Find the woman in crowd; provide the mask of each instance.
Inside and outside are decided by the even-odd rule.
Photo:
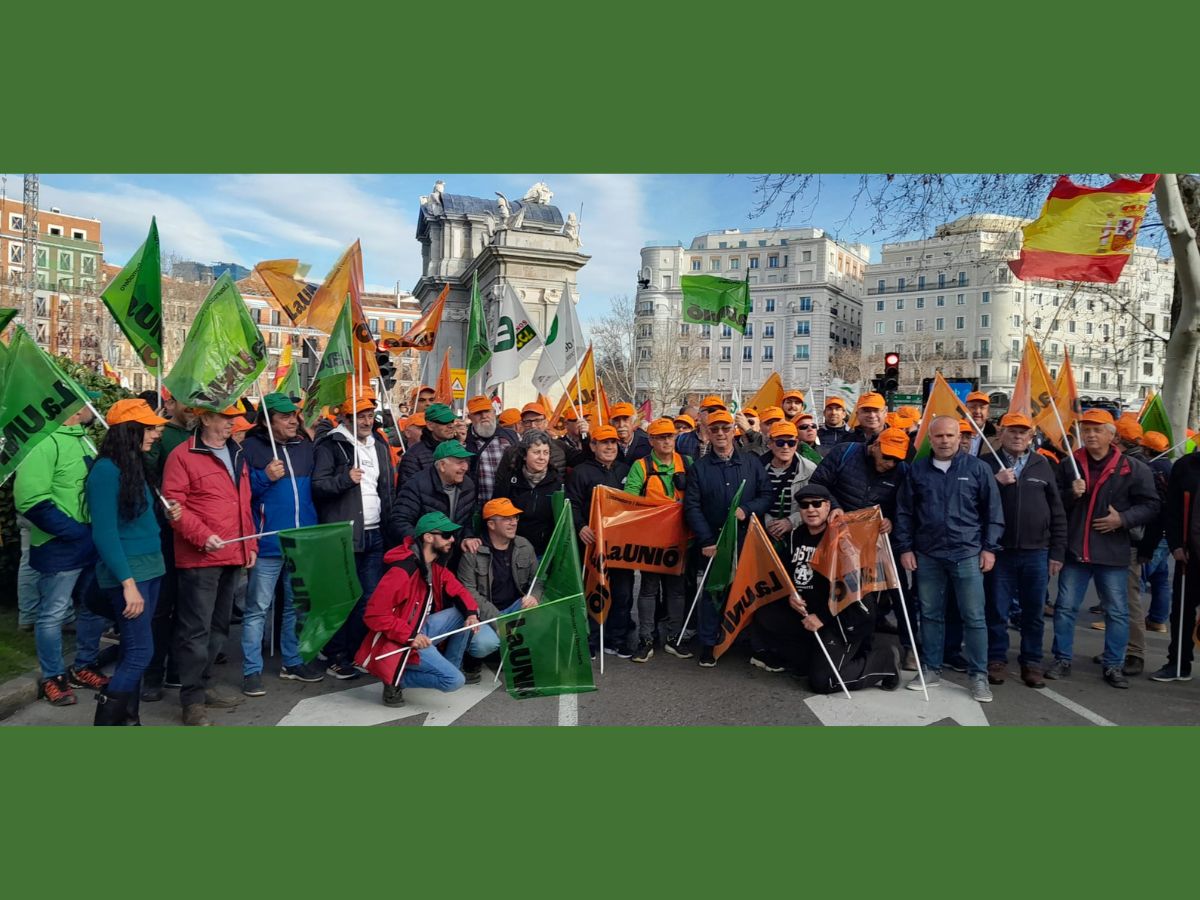
[[[494,497],[508,497],[521,512],[517,533],[531,542],[539,559],[546,550],[554,524],[551,496],[564,486],[561,477],[550,465],[550,436],[543,430],[530,430],[524,434],[517,448],[515,465],[511,475],[496,484]]]

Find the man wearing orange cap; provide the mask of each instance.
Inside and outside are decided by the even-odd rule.
[[[511,429],[497,425],[494,407],[489,398],[478,394],[467,402],[467,411],[471,426],[465,442],[466,449],[475,455],[471,462],[470,475],[477,485],[477,503],[484,504],[491,499],[495,491],[497,469],[506,450],[516,445],[520,439]]]
[[[966,420],[959,421],[960,452],[970,455],[977,455],[971,451],[975,445],[976,435],[974,427]]]
[[[647,435],[639,429],[633,429],[634,406],[630,403],[621,402],[611,406],[611,423],[617,432],[619,443],[619,459],[631,467],[633,462],[649,454],[651,449]]]
[[[1023,683],[1032,688],[1044,687],[1042,673],[1044,618],[1043,609],[1049,578],[1060,573],[1065,555],[1067,530],[1066,519],[1054,466],[1045,457],[1032,451],[1033,421],[1021,412],[1010,412],[1001,419],[998,451],[1004,467],[990,454],[982,459],[994,473],[1004,511],[1005,526],[992,574],[987,583],[986,619],[988,630],[988,681],[995,686],[1005,682],[1009,649],[1008,624],[1012,600],[1018,599],[1021,619],[1021,645],[1018,659]]]
[[[795,491],[807,484],[817,467],[816,463],[798,453],[797,449],[800,442],[796,426],[787,422],[777,422],[770,427],[769,440],[770,451],[761,457],[771,486],[772,502],[763,522],[769,536],[773,539],[782,559],[791,559],[790,541],[793,529],[799,527],[800,521],[799,513],[792,502]]]
[[[1074,452],[1074,466],[1066,463],[1059,466],[1060,485],[1068,520],[1066,561],[1061,573],[1054,616],[1054,664],[1044,673],[1047,679],[1067,678],[1071,673],[1076,614],[1090,583],[1093,579],[1105,613],[1105,645],[1101,660],[1104,680],[1114,688],[1129,688],[1124,672],[1129,635],[1128,570],[1133,541],[1131,531],[1151,523],[1160,512],[1160,503],[1150,470],[1144,463],[1127,458],[1115,444],[1116,426],[1110,413],[1100,409],[1087,409],[1080,418],[1084,446]],[[1075,478],[1076,466],[1083,477]]]
[[[694,460],[701,458],[709,452],[709,437],[706,424],[709,414],[718,410],[726,410],[724,402],[719,396],[709,395],[703,399],[694,414],[695,422],[695,430],[689,434],[680,436],[676,443],[676,449],[681,453],[690,457]],[[764,427],[760,414],[760,428]]]
[[[586,419],[581,419],[573,405],[568,405],[562,417],[565,431],[561,437],[554,439],[563,451],[567,472],[591,454],[588,445],[588,424]]]
[[[794,422],[799,440],[798,449],[798,454],[813,463],[814,467],[819,464],[828,450],[820,447],[818,437],[818,430],[814,416],[810,413],[801,413]]]
[[[418,390],[413,412],[418,413],[424,412],[431,403],[433,403],[436,393],[435,389],[427,385],[421,385]]]
[[[968,412],[978,428],[982,430],[984,436],[990,440],[996,433],[996,427],[987,419],[990,406],[990,398],[985,392],[977,391],[968,393],[965,403]],[[967,451],[973,455],[982,456],[990,452],[986,443],[972,427],[974,436]]]
[[[853,440],[853,435],[847,424],[847,412],[845,402],[841,397],[835,395],[827,398],[824,409],[824,424],[818,428],[817,436],[826,453],[835,445]]]
[[[869,443],[875,439],[886,427],[885,419],[886,403],[882,395],[870,391],[859,398],[856,411],[858,425],[851,433],[851,440]]]
[[[804,410],[805,406],[803,393],[798,390],[788,390],[782,397],[780,405],[784,413],[786,420],[795,424],[798,417]]]

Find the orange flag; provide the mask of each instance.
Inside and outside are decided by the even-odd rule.
[[[743,408],[750,407],[760,411],[768,407],[781,407],[782,398],[785,392],[780,375],[776,372],[772,372],[756,393],[747,402]]]
[[[720,621],[718,638],[712,653],[717,659],[731,646],[759,608],[788,597],[795,592],[791,577],[776,553],[756,514],[752,516]]]
[[[1025,414],[1036,422],[1043,412],[1048,409],[1054,395],[1054,385],[1038,348],[1032,338],[1027,336],[1021,363],[1018,372],[1008,410]],[[1052,410],[1050,416],[1053,421]]]
[[[356,240],[332,268],[313,296],[304,321],[306,326],[330,333],[347,295],[350,299],[356,366],[362,373],[359,379],[368,379],[372,376],[379,377],[378,363],[375,358],[377,346],[368,324],[361,305],[361,297],[364,289],[361,247],[360,242]]]
[[[835,616],[853,603],[860,602],[870,593],[899,587],[899,579],[886,545],[886,538],[880,531],[883,519],[879,505],[844,514],[836,525],[831,525],[826,531],[811,560],[812,569],[826,578],[830,583],[829,610]]]
[[[444,311],[445,304],[450,285],[446,283],[436,300],[431,304],[429,308],[406,332],[395,340],[394,344],[385,344],[386,349],[391,350],[395,348],[410,348],[422,351],[429,351],[433,349],[437,331]]]
[[[572,377],[567,389],[555,408],[551,422],[552,426],[560,421],[568,406],[575,404],[582,408],[584,416],[593,415],[593,425],[605,424],[608,420],[607,405],[601,403],[599,399],[602,389],[596,376],[592,347],[590,345],[580,363],[578,376]]]
[[[284,347],[280,355],[276,370],[273,377],[273,390],[278,391],[280,387],[287,377],[292,364],[292,346],[289,341]]]
[[[442,403],[448,406],[453,406],[453,394],[450,369],[450,347],[445,352],[435,387],[434,402]]]
[[[969,414],[962,402],[949,386],[940,372],[938,372],[926,403],[914,443],[916,447],[916,458],[920,459],[930,455],[931,451],[928,435],[929,428],[934,418],[941,416],[950,416],[962,419],[967,418]]]
[[[665,574],[681,574],[684,567],[688,534],[683,515],[683,505],[669,498],[639,497],[611,487],[597,486],[593,494],[593,509],[599,509],[603,533],[604,561],[607,567]]]
[[[1080,413],[1079,397],[1068,352],[1064,351],[1064,361],[1052,390],[1052,404],[1047,404],[1034,419],[1035,427],[1041,428],[1048,438],[1065,451],[1069,448],[1062,430],[1072,428]],[[1057,407],[1058,416],[1054,415]],[[1060,428],[1059,415],[1062,421]]]
[[[307,316],[308,310],[320,285],[305,279],[310,267],[302,264],[296,259],[281,259],[259,262],[255,268],[255,274],[263,280],[267,287],[272,304],[286,316],[293,325],[301,324]]]

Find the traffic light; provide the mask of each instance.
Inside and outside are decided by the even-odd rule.
[[[387,391],[391,391],[394,387],[396,383],[396,368],[392,362],[390,354],[386,351],[376,351],[376,360],[384,387]]]
[[[882,393],[887,394],[893,393],[898,391],[900,383],[900,354],[896,352],[886,353],[884,358],[885,370],[882,381]]]

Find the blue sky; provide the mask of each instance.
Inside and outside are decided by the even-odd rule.
[[[363,239],[365,279],[374,288],[411,290],[420,274],[420,249],[414,235],[420,195],[429,193],[437,178],[445,180],[447,193],[492,197],[495,190],[517,199],[536,181],[546,181],[555,194],[553,202],[565,212],[582,210],[582,250],[593,257],[579,275],[582,319],[600,316],[613,296],[633,293],[640,248],[648,241],[685,242],[703,231],[722,228],[773,227],[774,215],[749,219],[755,200],[752,181],[745,175],[610,175],[548,174],[464,175],[433,173],[410,175],[41,175],[41,207],[101,219],[106,260],[121,265],[144,238],[151,215],[157,215],[163,251],[203,262],[232,261],[251,267],[262,259],[294,257],[312,265],[312,277],[321,278],[345,247],[357,238]],[[856,241],[855,223],[845,224],[853,177],[825,176],[818,208],[812,216],[797,215],[792,224],[814,224]],[[21,175],[8,175],[9,196],[21,196]]]

